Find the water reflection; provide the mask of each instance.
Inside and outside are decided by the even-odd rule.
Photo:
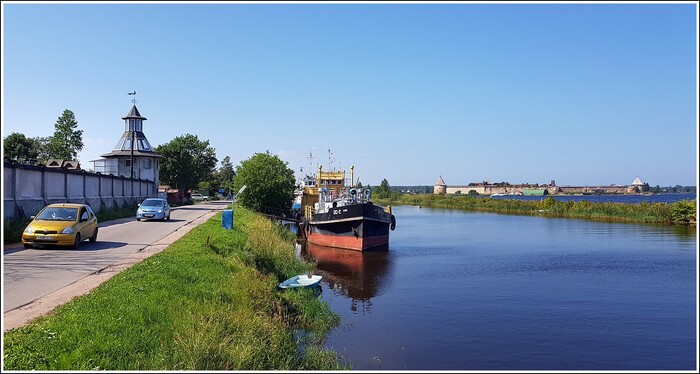
[[[372,305],[371,299],[382,294],[391,269],[391,254],[386,247],[371,251],[363,252],[321,246],[309,243],[302,242],[300,246],[300,254],[305,260],[317,263],[317,269],[323,277],[323,281],[334,294],[347,297],[352,300],[351,307],[352,312],[371,313]]]

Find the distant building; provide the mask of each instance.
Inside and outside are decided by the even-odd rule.
[[[494,183],[486,182],[470,183],[466,185],[447,186],[441,175],[434,187],[434,194],[463,194],[476,193],[481,195],[502,194],[508,194],[543,195],[564,193],[562,194],[630,194],[647,192],[650,188],[648,184],[643,182],[637,177],[630,186],[613,185],[607,186],[556,186],[554,179],[548,184],[531,184],[527,183],[512,185],[506,182]]]
[[[641,193],[649,191],[650,188],[648,184],[641,181],[639,177],[636,177],[634,181],[632,183],[630,190],[631,193]]]
[[[446,194],[447,192],[447,187],[442,177],[440,176],[436,183],[434,187],[434,194]]]
[[[72,170],[81,170],[79,162],[75,160],[50,159],[46,162],[46,168],[62,168]]]
[[[134,104],[127,116],[121,118],[125,121],[125,131],[112,152],[101,155],[102,159],[92,161],[94,165],[94,171],[106,174],[110,174],[154,181],[157,187],[159,184],[159,161],[163,156],[156,154],[153,148],[148,141],[143,131],[143,123],[146,119],[139,112],[135,104]]]

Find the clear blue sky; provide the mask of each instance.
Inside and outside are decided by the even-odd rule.
[[[195,3],[29,4],[3,2],[3,83],[2,136],[18,131],[30,137],[52,135],[55,122],[65,108],[74,112],[86,146],[78,156],[84,168],[114,147],[125,129],[122,119],[133,105],[127,93],[136,90],[139,110],[147,119],[143,130],[154,147],[190,132],[210,142],[220,160],[228,154],[235,165],[266,149],[277,155],[299,174],[300,166],[308,170],[310,150],[318,162],[328,165],[328,148],[333,152],[335,168],[348,169],[352,165],[363,184],[377,185],[385,177],[391,185],[433,185],[441,175],[449,186],[481,181],[520,183],[548,183],[553,179],[560,185],[630,184],[637,176],[651,185],[697,185],[697,105],[698,7],[692,3],[660,4],[541,4],[527,3],[505,4],[259,4]]]

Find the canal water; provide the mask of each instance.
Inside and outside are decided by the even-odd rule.
[[[301,255],[318,262],[319,273],[324,276],[321,296],[341,318],[341,324],[329,334],[325,346],[335,351],[356,370],[694,370],[696,366],[697,237],[695,228],[592,222],[583,220],[495,214],[402,206],[394,206],[393,211],[397,219],[397,229],[392,232],[388,251],[364,253],[315,247],[300,248]]]

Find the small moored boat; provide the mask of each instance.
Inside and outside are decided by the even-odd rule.
[[[285,280],[278,285],[278,288],[282,289],[293,288],[309,288],[318,287],[323,276],[317,275],[305,274],[301,274]]]

